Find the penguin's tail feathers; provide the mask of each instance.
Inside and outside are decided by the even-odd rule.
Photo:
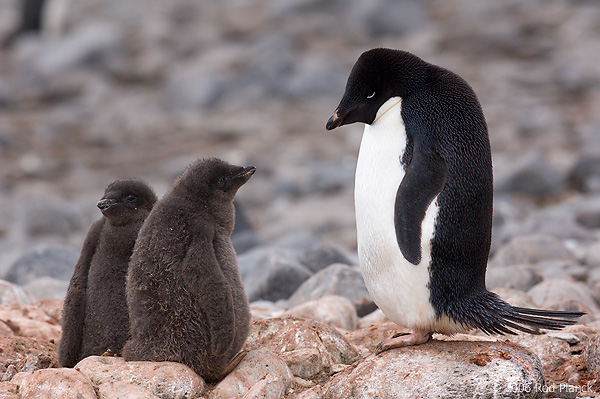
[[[564,311],[533,309],[513,306],[502,300],[495,293],[488,292],[478,297],[478,307],[480,311],[473,312],[469,312],[469,320],[464,320],[463,323],[478,328],[487,334],[498,334],[502,335],[506,334],[515,335],[520,331],[536,335],[541,334],[540,329],[553,330],[560,330],[566,326],[576,324],[579,317],[583,316],[586,312],[576,311]]]

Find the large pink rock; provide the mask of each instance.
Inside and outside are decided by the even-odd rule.
[[[0,398],[5,399],[20,399],[18,394],[17,393],[17,386],[11,382],[7,381],[3,382],[0,382]]]
[[[442,341],[434,340],[421,345],[390,350],[377,355],[371,355],[334,377],[323,385],[314,387],[297,396],[297,399],[317,399],[334,398],[339,399],[362,398],[460,398],[483,397],[524,398],[543,398],[544,375],[540,361],[531,352],[515,344],[498,342],[476,342]]]
[[[27,337],[31,337],[46,341],[58,342],[61,334],[61,327],[59,322],[54,318],[49,316],[41,306],[35,304],[31,305],[0,305],[0,319],[11,328],[15,335]]]
[[[294,383],[294,377],[284,361],[268,349],[264,348],[248,352],[238,366],[217,385],[209,394],[209,399],[234,398],[242,397],[247,398],[277,399],[283,398],[292,387]]]
[[[267,348],[284,359],[294,375],[306,379],[329,375],[336,364],[349,364],[358,359],[360,354],[359,350],[349,342],[333,327],[313,320],[289,317],[255,320],[252,324],[250,335],[246,343],[245,350],[255,350],[261,348]]]
[[[33,371],[39,369],[51,367],[58,367],[56,351],[56,344],[38,340],[34,338],[14,336],[4,337],[0,337],[0,373],[9,373],[2,377],[8,378],[20,371]]]
[[[596,334],[591,337],[583,353],[584,357],[584,362],[587,368],[592,374],[596,379],[600,379],[600,334]]]
[[[101,399],[161,399],[149,390],[141,386],[131,383],[114,381],[116,382],[108,382],[101,384],[98,388],[98,398]]]
[[[399,326],[393,322],[389,321],[382,324],[373,325],[345,334],[345,337],[354,345],[365,348],[370,352],[374,352],[381,341],[388,339],[396,334],[404,332],[410,332],[410,330],[404,327]]]
[[[19,373],[12,378],[11,382],[17,386],[21,399],[36,399],[40,398],[49,399],[96,399],[96,394],[91,382],[86,376],[73,369],[63,368],[57,369],[46,369]]]
[[[111,384],[119,382],[139,385],[159,397],[173,399],[183,399],[194,398],[204,393],[206,385],[200,376],[183,364],[171,362],[153,362],[139,361],[125,362],[121,357],[91,356],[80,361],[74,368],[90,379],[95,386],[100,387],[104,384]]]

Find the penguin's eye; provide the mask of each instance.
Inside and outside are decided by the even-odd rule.
[[[375,96],[376,92],[374,92],[366,97],[368,98],[366,99],[370,99],[373,98]]]
[[[220,185],[224,185],[226,181],[226,178],[223,176],[219,178],[218,181],[218,182]]]
[[[126,197],[126,201],[128,202],[132,202],[131,203],[135,202],[137,198],[135,198],[137,197],[133,195],[129,195]]]

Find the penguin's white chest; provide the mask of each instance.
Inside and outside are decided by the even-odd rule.
[[[358,158],[355,186],[355,203],[360,267],[367,287],[373,299],[386,316],[398,324],[412,328],[426,328],[435,329],[436,319],[435,312],[430,302],[429,281],[429,269],[431,246],[437,209],[436,200],[432,201],[423,220],[421,242],[422,258],[420,264],[414,265],[407,261],[401,253],[396,237],[394,217],[394,210],[397,192],[405,172],[400,162],[406,146],[406,131],[401,115],[401,99],[396,97],[389,100],[381,107],[374,123],[365,127]]]

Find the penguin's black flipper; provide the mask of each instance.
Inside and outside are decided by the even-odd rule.
[[[447,176],[447,167],[443,159],[431,148],[415,139],[412,158],[397,192],[394,213],[396,236],[402,254],[408,261],[415,265],[419,264],[421,260],[421,226],[427,210],[431,202],[443,189]]]
[[[214,232],[204,232],[207,234],[199,234],[189,247],[185,258],[182,262],[180,272],[184,275],[188,274],[192,276],[200,274],[199,278],[189,279],[194,284],[199,284],[200,286],[189,287],[188,292],[198,292],[198,304],[204,313],[209,332],[211,355],[216,357],[223,356],[232,345],[235,335],[235,329],[231,328],[235,323],[235,313],[232,292],[227,279],[220,267],[214,267],[219,264],[215,255],[214,244]]]
[[[74,367],[79,359],[81,348],[84,322],[86,311],[86,295],[89,271],[93,255],[95,254],[100,235],[106,219],[100,219],[92,224],[85,239],[81,254],[74,268],[74,272],[71,278],[65,298],[63,307],[62,324],[62,331],[58,353],[58,359],[60,367]]]

